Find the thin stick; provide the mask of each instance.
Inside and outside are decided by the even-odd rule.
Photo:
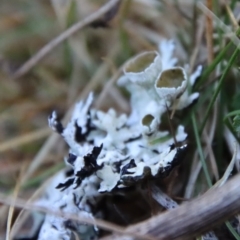
[[[225,171],[225,172],[222,178],[215,183],[213,187],[213,188],[216,187],[220,187],[224,184],[225,184],[228,179],[230,176],[233,170],[235,162],[236,162],[236,158],[238,150],[238,144],[236,140],[234,143],[234,151],[231,162],[230,163]]]
[[[233,13],[229,6],[226,2],[225,0],[225,7],[229,16],[230,19],[232,23],[235,30],[237,30],[239,27],[237,19],[235,18]]]
[[[25,134],[25,135],[14,138],[8,141],[3,142],[5,143],[0,143],[0,153],[6,151],[10,149],[15,148],[33,141],[35,141],[48,136],[51,132],[52,131],[48,128],[42,128],[44,129],[37,130],[33,132]]]
[[[212,64],[211,63],[214,57],[213,50],[213,20],[211,15],[206,15],[206,38],[208,53],[208,64]],[[207,0],[207,7],[212,13],[212,0]]]
[[[230,154],[234,154],[235,151],[234,144],[236,140],[235,138],[228,128],[225,125],[224,130],[224,137],[227,144],[230,152],[232,153]],[[240,170],[240,146],[238,143],[237,148],[237,153],[235,165],[237,169],[238,173]]]
[[[25,209],[22,209],[15,220],[13,224],[11,229],[10,238],[12,239],[17,236],[18,231],[22,228],[24,223],[28,217],[29,217],[30,213],[29,211],[25,211]],[[37,198],[40,198],[40,196],[43,192],[45,189],[47,185],[49,185],[52,180],[56,175],[56,173],[54,176],[50,178],[46,181],[36,190],[35,191],[26,202],[26,204],[34,202]],[[21,180],[21,184],[22,186],[22,182]]]
[[[116,5],[119,1],[120,0],[110,0],[98,10],[89,16],[83,19],[82,21],[78,22],[69,28],[51,41],[41,49],[31,58],[26,62],[14,73],[13,78],[18,78],[24,75],[25,74],[32,68],[42,59],[49,53],[57,46],[71,36],[81,29],[98,19]]]
[[[122,66],[123,67],[122,65],[114,74],[111,78],[106,84],[101,92],[100,97],[99,95],[98,100],[95,106],[97,109],[101,107],[102,104],[105,97],[106,97],[107,93],[111,87],[112,87],[115,82],[119,77],[122,70]]]
[[[206,144],[206,149],[209,156],[210,163],[212,170],[214,176],[216,180],[219,180],[219,175],[216,161],[213,151],[212,147],[212,143],[209,138],[209,136],[206,129],[204,129],[203,132],[203,137]]]
[[[14,198],[8,197],[1,193],[0,194],[0,202],[7,205],[12,205],[13,203],[15,207],[24,208],[24,209],[33,210],[49,214],[54,215],[68,219],[74,220],[79,222],[84,223],[95,225],[106,230],[111,231],[129,236],[137,237],[139,239],[156,240],[156,239],[148,235],[142,235],[134,232],[128,231],[126,232],[124,227],[121,227],[115,224],[99,219],[94,219],[85,217],[81,217],[77,215],[72,214],[54,210],[51,208],[42,207],[32,203],[27,203],[25,200],[18,198],[15,200]]]
[[[15,208],[15,203],[14,203],[11,205],[10,206],[8,214],[7,225],[6,236],[6,240],[11,240],[12,238],[10,236],[11,227],[13,219],[13,216]],[[15,198],[16,199],[20,189],[21,185],[21,180],[24,173],[25,167],[26,169],[27,162],[24,162],[21,167],[21,169],[20,174],[13,193],[12,196],[15,202]]]
[[[198,56],[201,44],[202,36],[203,38],[204,28],[204,21],[199,21],[199,24],[197,28],[198,30],[197,29],[196,39],[196,43],[190,59],[190,64],[189,73],[192,73],[193,71],[193,70],[197,57]],[[203,20],[202,17],[201,20]]]
[[[237,46],[239,46],[240,42],[239,38],[236,35],[231,29],[230,27],[223,23],[223,21],[222,21],[212,12],[203,4],[200,2],[198,2],[197,5],[199,9],[203,11],[203,13],[211,17],[212,17],[212,19],[216,21],[219,26],[226,34],[228,33],[231,35],[229,36],[233,43]],[[237,34],[239,34],[238,31]]]
[[[230,180],[224,185],[222,187],[216,188],[206,193],[193,201],[187,202],[176,208],[151,218],[143,222],[127,228],[126,231],[136,232],[139,234],[150,234],[162,240],[188,240],[198,236],[205,232],[209,231],[219,224],[236,215],[240,212],[240,174],[239,174]],[[111,235],[112,236],[103,238],[100,240],[109,240],[111,239],[122,240],[127,238],[120,236],[119,237]]]
[[[192,195],[195,183],[199,173],[202,167],[201,162],[199,160],[198,155],[199,157],[197,149],[195,149],[192,159],[191,170],[190,168],[189,174],[188,181],[185,188],[184,198],[186,199],[190,199]]]

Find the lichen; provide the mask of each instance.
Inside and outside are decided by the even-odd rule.
[[[118,84],[128,90],[131,95],[130,103],[131,107],[130,115],[123,114],[119,115],[113,108],[106,112],[92,108],[94,97],[91,92],[86,101],[82,101],[76,104],[70,121],[64,129],[55,111],[49,118],[49,124],[52,129],[62,135],[69,147],[69,155],[66,159],[66,163],[72,170],[72,174],[66,178],[63,174],[54,192],[58,190],[58,197],[49,197],[48,202],[61,211],[90,217],[94,216],[93,209],[105,194],[116,194],[119,189],[123,190],[136,185],[148,179],[154,179],[166,177],[175,165],[181,162],[187,146],[185,142],[187,135],[181,125],[176,128],[175,138],[170,132],[160,130],[163,115],[170,110],[180,110],[188,106],[199,97],[198,93],[189,94],[188,87],[192,86],[197,78],[201,73],[201,66],[189,77],[183,67],[176,66],[177,59],[172,57],[174,46],[173,41],[163,40],[159,46],[159,52],[144,52],[129,60],[123,71],[124,75],[119,79]],[[73,229],[80,234],[82,225],[64,218],[59,218],[51,215],[47,215],[39,235],[39,239],[57,239],[60,234],[62,239],[71,239]],[[165,139],[165,141],[158,141],[158,139]]]

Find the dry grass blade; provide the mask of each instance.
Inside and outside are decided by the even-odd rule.
[[[103,77],[107,71],[108,71],[110,66],[109,65],[108,63],[104,61],[101,66],[100,65],[93,77],[89,83],[84,89],[79,98],[86,98],[90,91],[91,91],[102,81]],[[108,58],[112,58],[118,54],[120,50],[120,48],[118,44],[110,51]],[[98,102],[100,102],[100,96],[98,99]],[[112,80],[108,81],[111,82],[111,81]],[[108,82],[107,86],[109,84]],[[102,93],[101,94],[102,96]]]
[[[24,75],[25,74],[33,67],[44,57],[49,53],[57,46],[79,30],[93,22],[98,19],[104,14],[105,14],[117,4],[118,4],[119,0],[111,0],[103,6],[97,11],[92,14],[81,21],[75,24],[68,29],[62,33],[57,37],[51,41],[41,49],[30,59],[21,67],[17,70],[13,76],[13,78],[18,78]]]
[[[3,152],[11,149],[14,148],[18,147],[31,142],[34,141],[38,140],[47,136],[51,133],[50,129],[48,128],[44,128],[24,135],[24,136],[17,137],[8,141],[3,142],[5,143],[0,143],[0,152]]]
[[[41,164],[46,156],[52,148],[53,145],[56,144],[56,143],[60,137],[60,136],[56,134],[52,134],[47,140],[44,144],[40,150],[34,158],[27,170],[24,176],[22,181],[25,183],[33,173]]]
[[[193,193],[195,184],[198,176],[201,170],[202,166],[201,162],[198,159],[198,153],[199,152],[195,151],[193,156],[193,160],[190,172],[190,176],[189,176],[187,184],[185,189],[184,198],[188,199],[189,197],[190,199]]]
[[[197,28],[196,39],[196,43],[192,54],[190,60],[190,67],[189,72],[192,72],[196,62],[197,56],[198,56],[201,44],[202,38],[204,31],[204,21],[200,21],[199,26]]]
[[[213,174],[216,180],[220,179],[219,178],[219,176],[216,160],[212,147],[212,142],[209,141],[212,140],[208,137],[210,136],[208,135],[206,130],[204,130],[203,133],[203,137],[206,144],[207,154],[208,152],[211,167],[212,169]]]
[[[103,89],[99,97],[98,96],[98,101],[96,105],[96,108],[100,108],[103,101],[106,96],[107,93],[114,83],[118,78],[122,70],[122,67],[118,69],[118,70],[113,76],[107,83]]]
[[[235,151],[236,151],[235,148],[236,139],[235,138],[227,127],[225,127],[224,130],[224,137],[226,141],[230,152],[234,155]],[[238,143],[237,145],[237,149],[236,158],[235,164],[238,171],[239,173],[240,169],[240,150],[239,152],[240,147]]]
[[[214,184],[213,188],[218,187],[220,187],[225,184],[233,170],[235,162],[236,162],[236,158],[238,150],[238,146],[236,141],[235,140],[234,149],[234,153],[232,159],[225,172],[222,178]],[[211,187],[210,191],[212,189]]]
[[[12,227],[10,237],[11,239],[15,237],[22,226],[24,222],[27,218],[29,216],[29,212],[24,211],[24,209],[22,209],[20,213],[18,215]],[[28,199],[26,204],[29,203],[33,202],[35,199],[39,198],[40,194],[43,192],[47,185],[51,182],[55,175],[54,176],[43,183],[32,195],[29,199]]]
[[[239,26],[238,22],[234,16],[234,15],[228,4],[226,2],[225,6],[228,14],[233,25],[235,30],[237,30]]]
[[[6,239],[7,240],[11,240],[11,236],[10,234],[12,222],[14,211],[15,206],[15,202],[14,202],[16,199],[20,189],[21,185],[22,178],[24,171],[26,167],[26,162],[22,165],[21,169],[18,181],[17,181],[13,194],[13,200],[14,200],[9,209],[7,222]]]
[[[136,237],[139,239],[152,240],[156,240],[156,239],[146,234],[142,235],[134,232],[124,230],[126,229],[117,225],[103,220],[84,217],[80,217],[77,215],[65,213],[59,211],[55,211],[49,208],[38,206],[36,204],[28,203],[24,200],[17,198],[19,199],[10,198],[0,193],[0,202],[7,205],[11,205],[13,204],[17,207],[26,209],[31,210],[33,210],[62,217],[80,222],[94,225],[98,226],[98,227],[112,232],[119,233],[125,235]]]
[[[132,21],[126,21],[126,24],[125,22],[124,26],[129,33],[133,35],[138,36],[140,35],[143,39],[143,37],[146,38],[155,43],[157,44],[164,38],[161,35],[156,32],[151,30],[151,29],[145,27]],[[148,49],[155,50],[155,48],[150,48]],[[149,42],[148,45],[149,47]]]
[[[230,34],[230,38],[235,45],[238,46],[239,46],[240,42],[237,36],[232,32],[231,28],[226,25],[212,12],[205,6],[201,3],[199,1],[198,6],[203,12],[204,13],[207,15],[212,17],[222,29],[225,33],[229,33]]]
[[[154,185],[151,186],[152,197],[162,206],[167,209],[173,209],[179,206],[178,205],[178,204],[168,196],[168,195],[161,191],[161,189]]]
[[[200,235],[212,229],[219,224],[236,215],[240,212],[240,176],[239,174],[232,179],[220,188],[213,189],[200,197],[192,201],[183,204],[177,208],[151,218],[141,223],[129,227],[126,231],[137,232],[140,234],[150,234],[162,240],[183,240],[191,239]],[[121,240],[126,239],[123,237],[109,236],[111,237],[101,238],[104,240],[116,239]]]
[[[130,111],[130,107],[128,102],[127,101],[122,95],[119,90],[116,86],[111,86],[111,87],[108,92],[109,96],[116,102],[116,104],[119,108],[121,110],[125,112],[129,112]]]
[[[212,15],[207,15],[206,18],[206,38],[207,42],[208,56],[208,64],[212,64],[211,63],[214,57],[213,50],[213,37],[212,39],[213,33],[213,22]],[[212,12],[212,0],[207,0],[207,6],[210,12],[211,10]]]

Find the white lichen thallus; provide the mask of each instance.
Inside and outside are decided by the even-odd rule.
[[[129,61],[124,68],[124,74],[117,83],[128,90],[131,96],[130,102],[131,112],[129,116],[125,114],[118,115],[114,109],[104,112],[91,108],[94,97],[91,93],[86,101],[82,101],[76,105],[72,118],[66,127],[62,126],[54,112],[49,118],[49,125],[62,136],[69,146],[69,155],[66,159],[66,163],[71,169],[60,181],[56,189],[48,189],[48,192],[57,194],[46,199],[47,205],[63,211],[86,216],[93,217],[94,210],[104,195],[115,195],[118,191],[126,189],[150,178],[154,179],[167,176],[175,165],[179,163],[186,148],[185,140],[187,136],[183,126],[179,125],[174,132],[171,123],[170,127],[171,137],[168,131],[161,131],[160,128],[163,114],[182,109],[192,103],[200,95],[196,93],[190,94],[186,89],[188,84],[193,85],[196,79],[201,73],[201,68],[197,68],[196,72],[188,78],[184,68],[175,66],[177,61],[172,55],[174,48],[173,42],[165,40],[159,44],[159,52],[153,51],[141,53]],[[39,235],[39,240],[45,239],[48,228],[52,228],[51,239],[57,239],[60,233],[62,238],[68,240],[71,236],[71,225],[77,233],[82,233],[82,224],[53,216],[47,216]]]

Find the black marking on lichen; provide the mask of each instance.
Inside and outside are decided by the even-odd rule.
[[[53,224],[51,224],[51,227],[57,230],[58,230],[56,226]]]
[[[126,127],[126,123],[124,124],[120,127],[118,127],[117,126],[116,131],[120,131],[122,129]]]
[[[131,142],[141,139],[142,135],[140,135],[134,138],[129,138],[128,140],[124,141],[125,144]]]
[[[117,162],[114,162],[113,165],[115,171],[114,172],[120,173],[121,171],[121,169],[122,163],[129,159],[129,156],[125,157],[127,158],[122,159]]]
[[[76,206],[77,206],[77,200],[76,195],[77,194],[73,193],[73,201]]]
[[[171,151],[175,148],[175,144],[174,143],[170,145],[170,151]]]
[[[83,196],[79,197],[78,198],[77,200],[77,196],[74,192],[73,194],[73,201],[75,205],[75,206],[79,208],[80,207],[78,207],[80,203],[83,198]]]
[[[91,131],[95,129],[92,125],[91,123],[91,119],[90,112],[88,112],[87,115],[86,129],[86,131],[84,134],[82,131],[82,127],[78,126],[77,121],[75,123],[75,130],[76,128],[75,134],[75,138],[76,142],[80,143],[86,141],[87,141],[87,137]]]
[[[160,167],[156,176],[152,176],[151,174],[151,170],[148,166],[144,167],[142,176],[131,176],[132,173],[127,170],[134,167],[136,167],[136,165],[133,159],[126,165],[122,168],[121,175],[121,179],[120,183],[124,183],[126,185],[131,185],[136,183],[136,182],[148,179],[160,178],[164,178],[168,176],[172,169],[180,163],[184,157],[185,153],[186,153],[187,145],[182,145],[184,146],[178,147],[176,149],[176,153],[174,157],[171,162],[170,161],[166,167]],[[174,144],[170,146],[170,148],[169,152],[170,152],[175,149],[175,146]]]
[[[72,178],[68,179],[65,183],[61,183],[56,186],[57,189],[61,189],[61,191],[63,191],[73,184],[74,182],[74,178]]]
[[[55,124],[56,130],[59,134],[62,134],[64,129],[62,123],[58,121],[56,125]]]
[[[180,163],[183,159],[184,158],[187,151],[186,152],[187,148],[187,145],[183,145],[183,146],[177,148],[177,151],[172,162],[173,162],[172,166],[174,167]]]
[[[101,144],[100,147],[94,147],[91,153],[86,155],[84,158],[85,166],[85,167],[89,168],[90,167],[96,168],[100,166],[97,165],[97,161],[96,161],[103,147],[103,144]]]
[[[121,169],[122,161],[120,161],[113,163],[113,166],[116,172],[119,173],[120,173]]]
[[[153,149],[152,152],[158,154],[159,154],[159,151],[155,149]]]
[[[67,204],[63,204],[65,205],[61,205],[59,208],[62,210],[67,207]]]
[[[65,176],[69,178],[70,177],[74,175],[74,170],[70,168],[66,170],[65,175]]]
[[[121,179],[122,181],[125,185],[132,185],[136,183],[137,182],[142,181],[148,179],[152,177],[151,174],[151,170],[149,166],[145,166],[143,169],[143,171],[142,175],[138,176],[124,175],[123,175]]]
[[[76,231],[76,227],[72,220],[68,219],[69,220],[64,221],[64,224],[65,228],[69,229],[73,231]]]
[[[57,117],[54,122],[54,126],[56,130],[56,132],[58,132],[60,134],[62,134],[64,129],[62,124],[58,117]],[[53,113],[51,113],[48,118],[51,119],[53,118],[53,114],[52,116]]]
[[[187,145],[184,145],[180,147],[177,147],[177,151],[172,161],[164,168],[159,168],[157,175],[159,177],[164,178],[168,176],[174,167],[175,167],[180,164],[180,163],[183,159],[187,151]],[[171,152],[174,148],[174,144],[170,149]]]
[[[77,158],[77,156],[71,153],[70,152],[67,160],[67,162],[71,165],[73,165],[75,161]]]
[[[82,127],[78,126],[77,121],[75,123],[75,139],[77,142],[81,142],[85,140],[85,134],[82,133]]]
[[[100,167],[97,163],[97,161],[96,161],[102,149],[103,145],[102,143],[100,147],[94,147],[91,153],[84,156],[84,161],[85,165],[81,170],[76,173],[77,180],[75,181],[76,187],[75,185],[75,189],[81,184],[82,180],[86,179],[85,178],[90,176],[95,172],[103,167],[102,164]]]
[[[137,166],[135,163],[134,159],[131,159],[129,163],[124,166],[123,167],[121,173],[121,175],[129,174],[128,169],[133,168]]]
[[[94,215],[97,211],[96,201],[95,203],[93,203],[88,199],[87,198],[86,202],[89,207],[90,207],[92,215],[93,214]]]
[[[151,136],[154,134],[154,131],[151,132],[146,134],[146,136],[150,137]]]

